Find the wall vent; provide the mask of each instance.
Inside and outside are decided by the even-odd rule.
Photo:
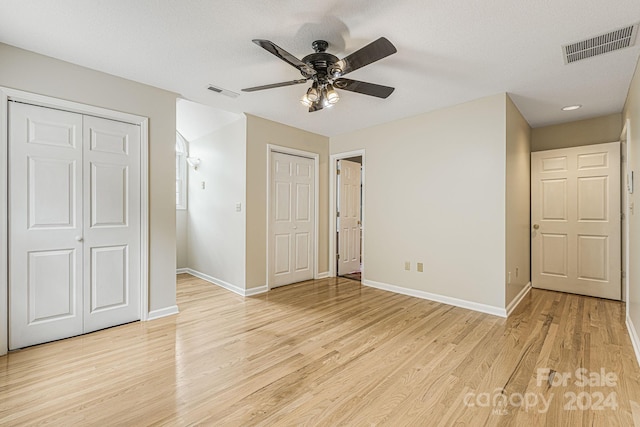
[[[636,24],[629,26],[578,42],[562,46],[565,64],[568,64],[617,50],[629,47],[634,45],[638,29],[638,22]]]
[[[220,94],[233,98],[236,98],[240,95],[237,93],[235,93],[231,91],[224,89],[211,85],[209,85],[207,89]]]

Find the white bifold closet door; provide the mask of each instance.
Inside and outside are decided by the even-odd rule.
[[[315,164],[313,159],[276,152],[272,152],[271,157],[270,223],[269,268],[271,277],[270,286],[275,287],[312,279],[314,275],[314,251],[315,241],[314,237],[315,217]]]
[[[37,106],[9,102],[9,348],[13,349],[77,335],[140,319],[140,128],[136,125]]]

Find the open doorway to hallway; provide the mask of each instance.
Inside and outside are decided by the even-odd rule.
[[[346,277],[354,280],[361,281],[362,275],[362,255],[363,193],[363,181],[362,177],[363,167],[363,155],[336,159],[336,190],[335,194],[336,212],[336,250],[335,265],[337,276]]]
[[[224,111],[184,99],[178,99],[176,106],[176,250],[178,273],[187,273],[240,293],[244,288],[245,227],[246,135],[246,119],[244,115]]]

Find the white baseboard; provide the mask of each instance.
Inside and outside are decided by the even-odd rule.
[[[264,286],[257,287],[244,290],[244,296],[251,296],[260,294],[268,292],[268,288],[265,284]]]
[[[148,321],[158,319],[164,317],[165,317],[180,313],[177,305],[173,305],[173,306],[151,311],[148,314],[147,319]]]
[[[502,317],[507,317],[506,310],[503,308],[482,304],[455,298],[413,289],[405,288],[397,286],[364,279],[362,282],[363,285],[383,290],[410,296],[446,304],[497,316]]]
[[[525,286],[513,300],[507,305],[506,310],[506,315],[509,316],[522,301],[532,288],[531,282],[528,282]]]
[[[627,328],[632,344],[638,364],[640,365],[640,338],[639,338],[636,330],[630,317],[627,314],[626,319],[626,324]]]
[[[329,271],[324,271],[326,272],[319,273],[316,275],[316,279],[322,279],[330,277],[330,275]]]
[[[188,273],[189,269],[187,268],[179,268],[176,270],[176,274],[179,274]]]
[[[186,267],[185,272],[208,282],[223,288],[242,296],[250,296],[260,294],[268,291],[267,286],[256,287],[256,288],[245,289],[225,281],[200,272]]]

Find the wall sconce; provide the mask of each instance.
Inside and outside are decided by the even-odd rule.
[[[189,157],[186,159],[189,165],[195,169],[193,170],[198,170],[198,166],[199,166],[201,161],[200,158],[190,157]]]

